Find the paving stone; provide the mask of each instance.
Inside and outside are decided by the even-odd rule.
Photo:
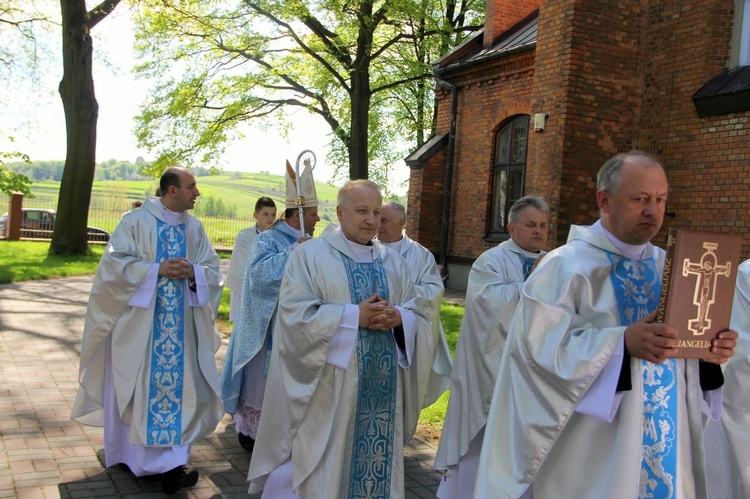
[[[160,483],[139,480],[117,466],[106,470],[102,465],[103,437],[101,428],[83,426],[69,419],[78,384],[78,360],[86,305],[93,277],[86,276],[0,285],[0,413],[3,417],[0,421],[0,497],[57,498],[169,498],[160,489]],[[172,497],[227,499],[255,497],[248,494],[246,478],[250,455],[239,446],[231,416],[222,418],[214,434],[192,446],[191,463],[202,475],[194,489],[177,493]],[[422,439],[415,438],[405,450],[407,498],[433,498],[441,475],[430,468],[436,448]],[[221,365],[227,342],[226,337],[217,355],[217,365]]]

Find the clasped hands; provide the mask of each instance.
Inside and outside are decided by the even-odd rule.
[[[677,344],[677,329],[667,324],[653,322],[656,318],[657,311],[655,311],[641,320],[633,323],[625,329],[625,347],[631,356],[643,359],[653,363],[662,363],[668,358],[678,355]],[[702,359],[707,362],[722,364],[726,362],[733,356],[738,336],[737,331],[727,329],[719,333],[716,339],[712,340],[711,351],[713,357]]]
[[[195,276],[193,266],[184,258],[171,258],[160,263],[158,273],[159,276],[166,277],[170,279],[185,279],[194,280]]]
[[[358,304],[359,310],[359,327],[367,328],[372,330],[387,331],[401,325],[402,321],[400,313],[397,308],[391,305],[388,301],[384,300],[376,293]]]

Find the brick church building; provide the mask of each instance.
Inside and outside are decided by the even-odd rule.
[[[471,264],[481,253],[506,239],[507,211],[514,201],[524,195],[543,195],[551,209],[549,249],[565,243],[570,224],[591,224],[599,217],[595,197],[595,175],[602,163],[615,153],[636,148],[652,152],[664,162],[670,184],[665,226],[740,233],[745,237],[743,259],[750,255],[750,0],[651,1],[641,0],[487,0],[485,29],[434,63],[438,112],[437,134],[405,160],[410,169],[407,233],[434,252],[448,272],[448,287],[464,290]],[[654,242],[664,246],[664,229]]]

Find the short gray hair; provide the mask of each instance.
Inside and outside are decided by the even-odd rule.
[[[384,206],[389,206],[393,208],[398,214],[398,215],[401,219],[405,221],[406,213],[405,207],[401,204],[395,201],[392,201],[384,203]]]
[[[355,180],[349,180],[339,189],[337,197],[337,205],[344,206],[349,200],[350,193],[360,187],[366,186],[375,190],[380,197],[382,203],[382,190],[377,184],[369,180],[363,179],[357,179]]]
[[[511,207],[508,216],[508,222],[512,224],[517,223],[525,209],[531,207],[535,208],[547,214],[549,210],[548,205],[542,197],[529,196],[525,196],[517,200]]]
[[[619,184],[621,169],[626,159],[638,157],[646,159],[647,161],[657,165],[664,170],[664,167],[655,155],[645,151],[639,150],[632,150],[626,152],[618,153],[607,160],[600,169],[597,175],[597,190],[603,191],[611,194],[615,192]]]

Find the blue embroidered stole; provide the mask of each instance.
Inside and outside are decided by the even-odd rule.
[[[359,328],[357,345],[358,379],[358,395],[347,498],[388,498],[390,494],[397,399],[397,348],[392,333]],[[352,303],[356,305],[376,292],[383,300],[388,300],[389,293],[386,273],[379,256],[373,263],[357,263],[342,253],[342,258],[347,273]]]
[[[159,277],[157,286],[154,313],[151,349],[147,428],[147,446],[180,446],[182,441],[181,426],[184,367],[185,281]],[[160,263],[171,258],[185,258],[187,251],[185,224],[173,226],[157,219],[157,249],[156,262]]]
[[[638,498],[653,498],[666,499],[674,496],[677,462],[677,368],[673,359],[669,359],[661,364],[655,364],[641,359],[641,374],[643,378],[643,422],[641,468]],[[611,278],[618,304],[622,325],[628,325],[641,319],[657,308],[661,285],[654,258],[639,260],[608,253],[612,265]]]
[[[531,258],[519,253],[514,252],[520,259],[523,271],[524,281],[529,277],[531,270],[533,265],[537,258]]]

